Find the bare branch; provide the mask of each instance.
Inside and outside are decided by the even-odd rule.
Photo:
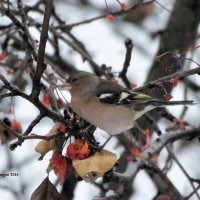
[[[146,84],[140,87],[134,89],[134,91],[143,91],[147,89],[151,89],[156,86],[165,82],[169,82],[171,79],[175,78],[179,78],[179,79],[189,76],[196,74],[200,75],[200,67],[199,67],[185,71],[181,72],[177,72],[173,74],[160,78],[154,81],[149,82]]]
[[[126,54],[124,64],[123,63],[123,68],[119,75],[119,77],[121,77],[125,84],[127,88],[131,88],[131,85],[128,79],[126,73],[127,75],[128,68],[130,64],[131,59],[131,55],[133,47],[133,45],[132,40],[128,38],[128,40],[127,38],[125,42],[126,50]]]
[[[46,68],[46,64],[44,62],[45,52],[46,44],[48,36],[49,23],[52,10],[52,0],[46,0],[46,4],[45,10],[42,27],[42,31],[40,37],[39,52],[38,50],[37,64],[36,71],[33,78],[33,87],[32,92],[31,94],[34,99],[38,97],[39,94],[41,89],[40,80],[42,75]]]

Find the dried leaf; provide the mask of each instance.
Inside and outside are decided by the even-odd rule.
[[[55,147],[55,139],[52,139],[48,141],[47,140],[43,140],[39,142],[38,143],[35,148],[35,151],[41,154],[41,160],[45,155],[45,154],[54,149]],[[46,135],[47,136],[53,135],[57,133],[55,132],[60,128],[60,124],[58,123],[56,123],[50,130]]]
[[[92,182],[96,181],[97,178],[101,177],[107,172],[113,168],[117,160],[117,158],[116,154],[113,153],[105,150],[102,150],[102,151],[95,154],[95,155],[83,160],[73,160],[72,163],[75,169],[79,176],[83,178],[86,182]]]
[[[48,168],[50,167],[51,168],[47,170],[49,170],[53,169],[55,173],[59,180],[60,184],[63,184],[64,182],[65,177],[67,170],[67,163],[65,157],[60,154],[59,154],[55,152],[52,155],[51,159],[50,160],[50,166]]]
[[[61,196],[58,192],[56,188],[50,181],[48,177],[44,179],[44,180],[33,193],[31,197],[31,200],[62,200]]]

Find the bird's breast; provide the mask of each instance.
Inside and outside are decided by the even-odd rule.
[[[129,129],[133,127],[134,121],[132,112],[124,106],[119,106],[101,103],[97,97],[93,97],[89,96],[83,98],[74,96],[74,98],[72,95],[72,100],[70,104],[71,107],[74,112],[87,121],[112,135],[120,133]]]

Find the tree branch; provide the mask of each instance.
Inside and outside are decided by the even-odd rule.
[[[40,94],[41,87],[40,83],[42,75],[46,68],[46,64],[44,62],[45,52],[46,44],[48,36],[49,23],[52,10],[52,0],[46,0],[46,5],[45,10],[42,27],[42,31],[40,37],[39,52],[38,50],[37,64],[36,71],[33,78],[33,86],[31,95],[34,99],[38,98],[39,92]]]
[[[127,88],[131,88],[131,85],[128,79],[126,73],[127,75],[128,68],[130,64],[131,59],[131,55],[133,47],[133,45],[132,40],[128,38],[129,39],[126,39],[125,43],[126,51],[125,62],[124,60],[123,68],[119,75],[119,77],[121,77],[125,84]]]

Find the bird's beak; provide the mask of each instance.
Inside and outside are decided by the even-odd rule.
[[[62,90],[67,90],[68,91],[72,89],[72,85],[68,83],[64,83],[64,84],[58,86],[59,89]]]

